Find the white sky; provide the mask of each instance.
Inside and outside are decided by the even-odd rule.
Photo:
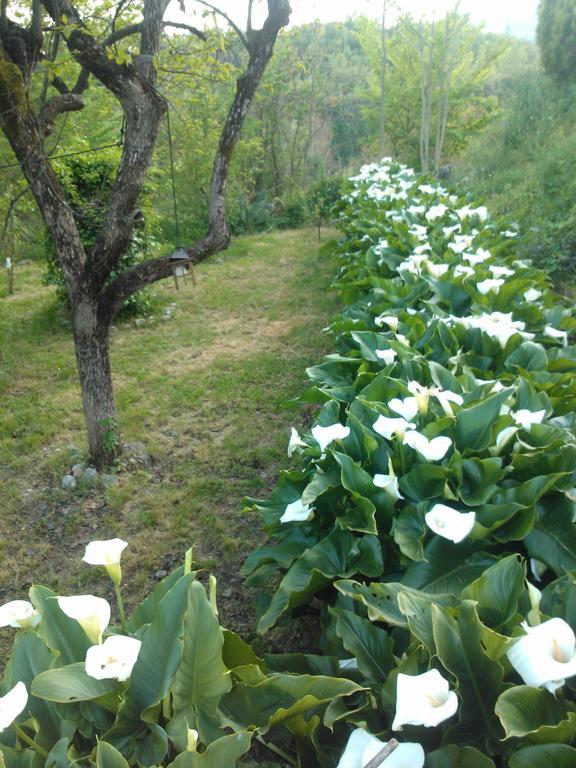
[[[469,13],[474,23],[483,23],[487,30],[498,32],[508,32],[524,37],[534,37],[538,0],[461,0],[460,11]],[[380,18],[382,8],[382,0],[291,0],[292,11],[291,24],[295,25],[312,22],[317,19],[324,22],[333,21],[343,21],[352,15],[367,15]],[[443,14],[455,6],[455,0],[395,0],[397,7],[418,17]],[[247,0],[212,0],[213,4],[225,11],[243,28],[245,27]],[[193,0],[184,0],[186,15],[191,23],[194,18],[198,24],[202,7]],[[178,8],[178,3],[174,0],[166,17],[181,20],[185,19]],[[258,22],[258,11],[263,12],[266,7],[265,0],[255,0],[255,22]]]

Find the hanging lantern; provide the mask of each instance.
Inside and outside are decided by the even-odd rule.
[[[170,257],[171,266],[176,288],[178,291],[180,288],[179,281],[182,280],[186,285],[186,277],[191,268],[190,258],[187,252],[182,248],[178,248]]]

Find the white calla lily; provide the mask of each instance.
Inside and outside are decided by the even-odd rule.
[[[463,259],[469,262],[473,266],[481,263],[491,258],[492,254],[488,251],[483,249],[478,249],[476,253],[467,253],[463,254]]]
[[[449,264],[436,264],[428,260],[425,264],[425,267],[428,273],[433,277],[439,278],[446,274],[449,269]]]
[[[454,274],[456,277],[461,276],[467,277],[471,277],[475,276],[475,270],[471,266],[461,265],[457,265],[454,269]]]
[[[0,627],[29,628],[34,628],[39,624],[41,618],[39,613],[29,601],[21,600],[14,600],[5,604],[0,607]]]
[[[527,685],[544,688],[553,693],[564,684],[566,679],[576,675],[576,640],[573,629],[562,618],[553,618],[535,627],[524,626],[526,634],[515,641],[506,652],[509,661]]]
[[[376,317],[374,321],[378,327],[382,327],[386,325],[394,332],[398,331],[398,327],[399,321],[397,316],[391,315],[381,315]]]
[[[97,679],[116,679],[123,682],[129,679],[141,648],[141,641],[135,638],[119,635],[112,635],[101,644],[91,646],[86,652],[85,667],[86,674]]]
[[[99,565],[105,567],[113,583],[119,585],[121,581],[121,571],[120,562],[122,553],[128,545],[127,542],[119,538],[115,538],[108,540],[93,541],[86,545],[83,561],[92,565]]]
[[[466,538],[474,527],[476,517],[475,512],[462,513],[444,504],[435,504],[425,516],[425,521],[427,525],[434,533],[455,543],[459,543]]]
[[[505,283],[504,279],[491,279],[489,278],[476,284],[477,289],[482,295],[486,295],[490,292],[497,293],[502,285]]]
[[[300,499],[288,504],[283,514],[280,519],[280,523],[297,522],[307,521],[312,518],[314,514],[312,507],[303,503],[301,499]]]
[[[411,430],[416,429],[416,424],[409,422],[403,418],[391,418],[380,415],[377,420],[373,425],[373,430],[388,440],[390,440],[394,434],[403,437],[407,430]]]
[[[440,460],[446,455],[452,444],[452,440],[446,436],[438,436],[430,440],[420,433],[416,431],[412,431],[404,434],[403,443],[416,450],[418,454],[428,461],[436,461]]]
[[[525,323],[522,321],[516,321],[512,319],[512,313],[491,312],[493,313],[484,313],[478,316],[458,317],[449,318],[451,322],[460,324],[467,328],[477,328],[483,331],[488,335],[498,340],[501,346],[505,347],[507,342],[514,334],[518,333],[528,340],[533,339],[535,335],[525,331]]]
[[[90,595],[79,595],[75,596],[57,597],[59,608],[70,618],[77,621],[81,626],[90,640],[94,643],[100,643],[102,635],[109,623],[111,614],[110,605],[105,599]]]
[[[444,216],[448,212],[448,207],[441,203],[437,205],[431,206],[425,215],[426,221],[432,222]]]
[[[534,412],[527,409],[522,409],[510,413],[517,424],[527,431],[530,431],[533,424],[541,423],[545,416],[546,411],[544,409]]]
[[[342,439],[350,435],[350,428],[339,423],[336,423],[325,427],[320,425],[317,425],[311,429],[311,434],[319,445],[322,451],[335,440]]]
[[[458,700],[455,692],[449,690],[449,683],[438,671],[434,669],[420,675],[407,675],[399,672],[397,679],[396,711],[391,730],[401,730],[404,725],[422,725],[426,727],[433,727],[454,715],[458,708]]]
[[[515,274],[514,270],[504,266],[496,266],[492,265],[488,267],[488,268],[495,278],[509,277]]]
[[[429,396],[435,397],[439,402],[445,414],[450,417],[454,416],[450,403],[454,403],[459,405],[463,405],[463,399],[460,395],[449,390],[445,390],[435,387],[426,387],[415,381],[410,381],[407,386],[409,390],[414,396],[417,403],[418,409],[421,413],[426,414],[428,409]]]
[[[24,682],[19,682],[6,694],[0,698],[0,733],[8,728],[14,721],[24,710],[28,701],[28,693]]]
[[[543,331],[543,335],[556,339],[560,340],[563,346],[568,346],[568,335],[567,331],[560,330],[555,328],[551,326],[545,326]]]
[[[381,360],[383,360],[386,365],[390,365],[394,363],[396,359],[397,355],[396,351],[392,349],[388,349],[384,350],[378,348],[375,352],[376,356]]]
[[[418,406],[416,397],[413,396],[402,399],[394,398],[388,403],[388,407],[403,418],[409,421],[416,417],[418,410]]]
[[[422,184],[418,186],[418,190],[423,194],[433,194],[437,191],[437,187],[435,187],[431,185],[426,184]]]
[[[524,292],[523,296],[527,302],[532,302],[536,301],[542,297],[542,293],[539,289],[531,288]]]
[[[373,482],[375,486],[383,489],[394,501],[404,499],[404,498],[399,491],[398,479],[394,472],[393,466],[391,460],[389,459],[388,464],[389,474],[376,474],[373,479]]]
[[[387,746],[388,742],[383,742],[359,727],[352,733],[336,768],[364,768],[380,752]],[[423,768],[425,760],[425,754],[421,744],[406,742],[399,745],[382,764],[382,768]]]
[[[291,457],[297,449],[303,447],[307,447],[306,443],[301,439],[299,434],[297,430],[292,427],[289,441],[287,451],[288,456]]]

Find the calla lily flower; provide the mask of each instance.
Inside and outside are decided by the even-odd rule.
[[[563,346],[567,346],[568,342],[568,335],[567,331],[563,331],[555,328],[551,326],[545,326],[543,331],[543,335],[548,336],[552,338],[561,340]]]
[[[114,538],[109,540],[95,541],[89,543],[86,547],[83,561],[92,565],[100,565],[105,567],[113,583],[119,585],[121,581],[121,570],[120,563],[122,552],[129,545],[125,541],[119,538]]]
[[[297,522],[307,521],[312,518],[314,514],[313,509],[310,505],[303,504],[301,499],[299,499],[287,505],[285,511],[280,519],[280,523]]]
[[[110,605],[105,599],[90,595],[80,595],[74,596],[58,597],[58,604],[61,610],[70,618],[77,621],[81,626],[90,640],[94,643],[100,643],[102,635],[109,623],[111,614]]]
[[[406,209],[407,213],[411,214],[412,215],[417,215],[424,214],[424,213],[426,209],[425,205],[413,205],[411,206],[410,206]]]
[[[322,451],[331,443],[335,440],[342,439],[350,435],[350,428],[339,423],[336,423],[325,427],[318,425],[312,428],[311,433],[314,438],[319,445]]]
[[[373,425],[373,430],[388,440],[390,440],[394,434],[403,437],[407,430],[416,429],[416,425],[403,418],[390,418],[380,415],[377,420]]]
[[[410,234],[417,238],[419,240],[427,240],[428,235],[426,226],[414,224],[409,229]]]
[[[417,451],[422,457],[428,461],[436,461],[440,460],[446,455],[452,444],[452,440],[446,436],[439,436],[430,440],[420,433],[415,431],[404,433],[403,443]]]
[[[418,186],[418,190],[423,194],[433,194],[435,193],[437,188],[431,185],[426,184],[422,184]]]
[[[431,244],[427,242],[425,243],[420,245],[414,248],[414,254],[421,256],[427,254],[427,252],[431,252],[432,250]]]
[[[303,447],[307,447],[307,444],[300,438],[299,434],[296,429],[292,427],[289,441],[287,451],[288,456],[291,457],[298,448]]]
[[[540,423],[543,421],[546,411],[542,410],[535,412],[525,409],[521,409],[511,414],[515,422],[527,431],[530,431],[533,424]]]
[[[0,698],[0,733],[8,728],[26,707],[28,700],[28,693],[24,682],[18,682],[6,695]]]
[[[490,449],[490,453],[494,456],[498,456],[505,447],[518,431],[518,427],[513,426],[509,426],[500,431],[496,437],[495,447]]]
[[[388,407],[396,413],[408,421],[411,421],[418,414],[418,406],[416,398],[412,396],[402,399],[394,398],[388,403]]]
[[[445,227],[444,226],[442,230],[445,238],[448,238],[453,234],[460,231],[461,230],[461,226],[458,222],[458,224],[451,226]]]
[[[396,351],[392,349],[380,350],[382,349],[378,349],[374,352],[378,358],[384,361],[386,365],[390,365],[394,363],[396,359],[397,355]]]
[[[514,270],[504,266],[496,266],[492,265],[488,267],[488,268],[495,278],[499,278],[512,276],[515,274]]]
[[[475,512],[462,513],[454,509],[443,504],[436,504],[432,508],[425,516],[425,521],[427,525],[434,533],[455,543],[459,543],[466,538],[474,526],[476,517]]]
[[[497,293],[502,285],[505,283],[504,279],[487,279],[482,281],[477,284],[477,289],[482,295],[486,295],[490,292]]]
[[[449,264],[436,264],[428,260],[425,264],[425,268],[430,275],[437,278],[441,277],[446,274],[449,269]]]
[[[398,329],[399,322],[398,317],[392,315],[381,315],[376,317],[374,321],[376,326],[381,327],[387,325],[395,333]]]
[[[475,271],[472,267],[464,265],[457,265],[454,269],[454,275],[457,276],[471,277],[475,275]]]
[[[449,690],[449,682],[443,678],[438,670],[433,669],[423,674],[414,676],[398,673],[397,684],[396,713],[392,726],[392,730],[401,730],[404,725],[422,725],[426,727],[433,727],[454,715],[458,708],[458,700],[455,692]]]
[[[389,474],[376,474],[373,479],[373,482],[375,486],[383,489],[394,501],[404,499],[404,498],[399,492],[398,479],[394,472],[391,460],[389,458],[388,466],[389,470]]]
[[[336,768],[363,768],[380,752],[387,746],[388,742],[383,742],[362,729],[358,728],[352,732],[345,749]],[[425,752],[420,744],[407,742],[399,744],[382,765],[382,768],[418,768],[423,768],[425,760]]]
[[[526,324],[522,321],[514,321],[511,313],[491,312],[493,313],[484,313],[478,316],[460,317],[452,317],[451,321],[462,325],[468,328],[479,328],[490,336],[498,340],[501,346],[505,347],[507,342],[514,334],[518,333],[526,339],[533,339],[535,335],[524,331]]]
[[[492,254],[488,251],[483,249],[478,249],[476,253],[467,253],[463,254],[463,259],[467,261],[472,265],[476,265],[481,263],[491,258]]]
[[[542,297],[542,292],[534,288],[531,288],[524,292],[524,297],[527,302],[534,302]]]
[[[97,679],[116,679],[123,682],[129,679],[141,648],[141,641],[135,638],[119,635],[112,635],[101,644],[91,646],[86,652],[85,667],[86,674]]]
[[[478,216],[481,221],[486,221],[488,217],[488,212],[486,206],[481,206],[476,208],[472,208],[467,205],[462,208],[455,211],[461,220],[474,216]]]
[[[39,613],[29,601],[21,600],[16,600],[7,603],[0,607],[0,627],[33,628],[39,624],[41,618]]]
[[[523,626],[526,632],[524,636],[516,640],[506,652],[509,661],[527,685],[544,688],[553,693],[564,684],[566,679],[576,675],[576,640],[573,629],[562,619],[553,618],[535,627]]]
[[[410,381],[407,386],[409,390],[414,395],[420,412],[426,414],[428,407],[428,401],[430,396],[435,397],[439,402],[445,414],[450,417],[455,416],[449,402],[452,402],[459,405],[463,404],[463,397],[449,390],[442,390],[436,387],[425,387],[415,381]]]
[[[436,221],[438,219],[444,216],[448,210],[447,206],[441,203],[440,204],[433,206],[432,205],[425,215],[425,218],[430,222]]]

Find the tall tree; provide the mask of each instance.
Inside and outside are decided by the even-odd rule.
[[[0,122],[51,235],[71,301],[74,342],[91,458],[98,467],[113,462],[118,447],[118,426],[109,355],[110,325],[126,298],[147,285],[171,275],[170,256],[148,260],[114,277],[114,270],[129,245],[134,225],[139,218],[138,201],[147,175],[167,103],[157,88],[157,63],[164,28],[171,23],[163,20],[169,0],[139,0],[136,19],[129,3],[119,2],[97,14],[90,5],[84,14],[71,0],[31,0],[30,14],[24,23],[15,21],[21,3],[3,0],[0,10]],[[120,105],[124,123],[122,153],[101,229],[92,248],[84,248],[75,217],[43,145],[61,114],[82,109],[87,86],[94,77]],[[232,155],[247,113],[272,53],[279,31],[288,23],[290,12],[289,0],[267,0],[268,15],[261,29],[253,29],[251,18],[252,0],[248,1],[248,23],[245,33],[228,18],[247,52],[247,61],[225,121],[214,160],[210,190],[207,234],[186,248],[189,263],[196,263],[227,246],[230,238],[225,219],[225,193]],[[34,75],[42,63],[63,43],[78,68],[74,84],[53,73],[44,80],[39,106]],[[114,52],[119,41],[130,41],[130,53]],[[205,33],[193,27],[177,24],[202,40]],[[198,1],[214,10],[210,2]]]
[[[561,82],[576,81],[576,3],[572,0],[540,0],[538,15],[537,40],[540,48],[543,66],[546,72]]]

